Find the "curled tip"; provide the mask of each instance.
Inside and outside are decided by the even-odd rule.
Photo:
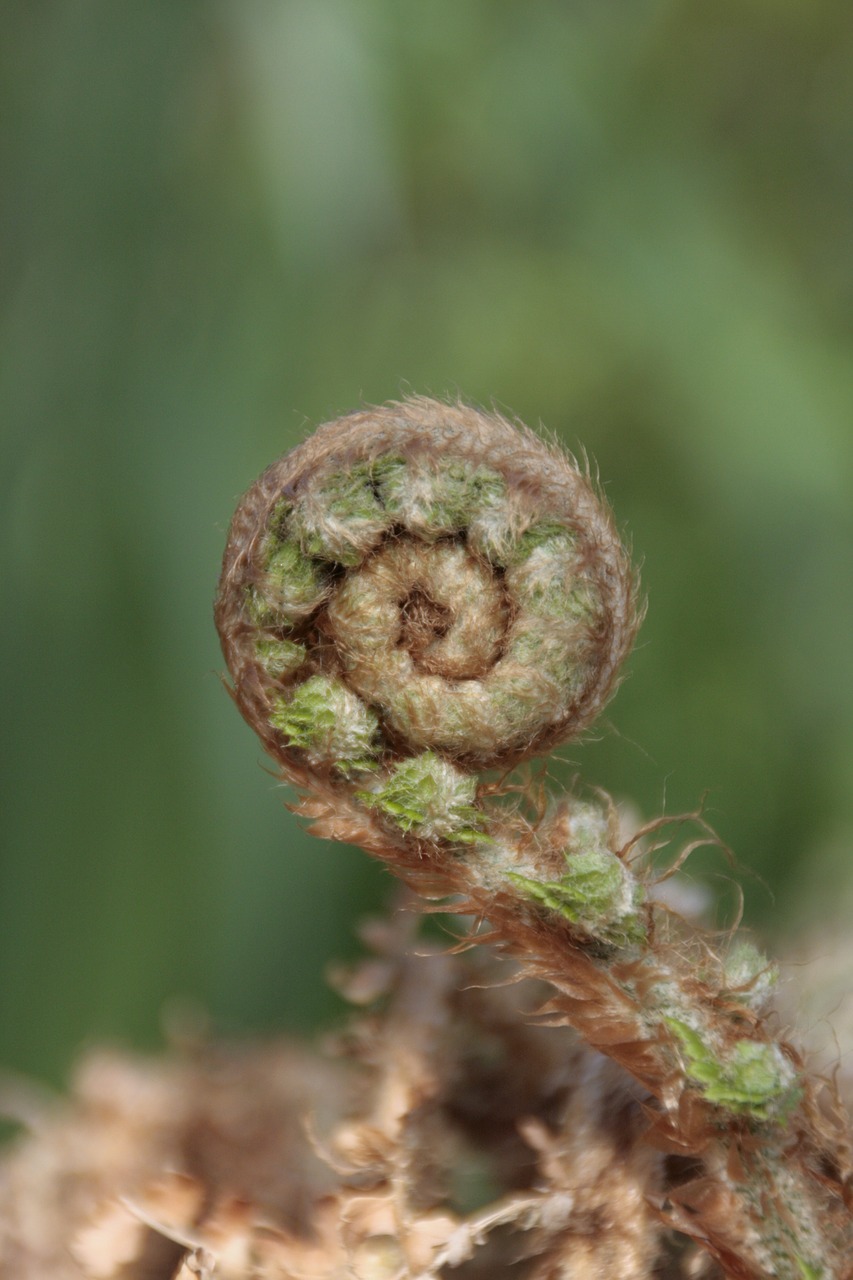
[[[271,466],[244,496],[232,521],[216,606],[216,619],[237,702],[269,751],[300,786],[315,777],[373,797],[406,759],[440,757],[455,775],[517,763],[577,735],[595,718],[613,691],[637,626],[636,582],[608,509],[575,461],[528,430],[474,408],[418,397],[354,413],[321,426],[309,439]]]

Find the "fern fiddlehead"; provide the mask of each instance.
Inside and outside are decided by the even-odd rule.
[[[771,1033],[764,1012],[767,963],[749,947],[718,955],[703,941],[684,936],[649,899],[643,874],[622,846],[606,807],[562,796],[533,816],[503,799],[496,776],[578,734],[594,719],[614,689],[639,619],[635,578],[610,516],[587,477],[560,451],[495,415],[418,398],[337,419],[267,470],[239,505],[226,549],[216,615],[237,704],[301,796],[298,809],[320,835],[358,844],[378,855],[429,898],[453,897],[453,909],[489,922],[489,938],[521,958],[525,971],[550,981],[555,993],[549,1010],[632,1073],[655,1102],[654,1141],[697,1162],[702,1175],[671,1191],[660,1213],[738,1277],[841,1276],[852,1241],[842,1149],[818,1122],[814,1089],[800,1074],[798,1056]]]
[[[574,735],[595,717],[614,686],[617,670],[634,636],[634,579],[610,519],[584,475],[535,436],[470,409],[417,400],[329,423],[306,443],[268,470],[246,497],[234,522],[217,610],[239,705],[284,767],[300,781],[306,768],[317,768],[329,782],[390,770],[421,753],[435,752],[466,772],[516,763]]]

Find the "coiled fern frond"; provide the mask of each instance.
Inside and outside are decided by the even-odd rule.
[[[747,941],[730,940],[721,948],[675,919],[655,901],[652,869],[622,834],[609,805],[560,794],[543,803],[508,802],[510,769],[583,732],[613,693],[639,617],[636,580],[610,514],[586,472],[560,450],[496,415],[419,398],[358,412],[328,424],[266,471],[238,506],[226,550],[216,615],[237,703],[300,796],[297,808],[319,835],[360,845],[380,857],[421,894],[475,919],[469,942],[488,939],[516,957],[522,974],[546,980],[554,992],[546,1010],[628,1071],[646,1093],[650,1142],[685,1159],[691,1175],[674,1179],[657,1205],[661,1220],[693,1239],[733,1277],[849,1277],[853,1250],[847,1134],[794,1048],[780,1040],[767,1011],[774,969]]]

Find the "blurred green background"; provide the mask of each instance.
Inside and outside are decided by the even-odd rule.
[[[353,951],[352,922],[387,898],[391,882],[363,853],[307,839],[283,806],[286,797],[220,685],[221,660],[209,613],[228,521],[238,493],[315,422],[410,389],[497,404],[591,452],[643,568],[649,611],[629,677],[594,740],[566,749],[563,770],[633,800],[645,816],[694,807],[707,790],[707,813],[746,869],[747,917],[776,938],[846,906],[853,831],[853,38],[850,0],[430,0],[11,0],[3,7],[2,85],[3,691],[4,725],[0,1063],[58,1080],[81,1045],[108,1036],[137,1046],[158,1043],[162,1011],[174,997],[200,1001],[223,1032],[310,1026],[335,1016],[323,966]]]

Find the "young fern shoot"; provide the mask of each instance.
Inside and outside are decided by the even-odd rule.
[[[507,780],[510,769],[582,733],[613,693],[641,615],[634,573],[605,503],[576,461],[523,427],[463,405],[415,397],[334,420],[267,470],[245,496],[232,521],[215,614],[237,704],[300,797],[296,808],[317,835],[363,846],[426,898],[474,919],[468,940],[493,942],[516,958],[521,972],[550,984],[548,1012],[630,1073],[648,1094],[648,1143],[686,1158],[693,1176],[667,1187],[655,1208],[663,1221],[695,1242],[732,1277],[796,1280],[850,1276],[853,1252],[847,1134],[793,1048],[779,1039],[765,1009],[772,968],[750,944],[731,940],[720,952],[660,907],[649,892],[653,872],[622,841],[608,804],[557,794],[543,806],[525,806]]]

